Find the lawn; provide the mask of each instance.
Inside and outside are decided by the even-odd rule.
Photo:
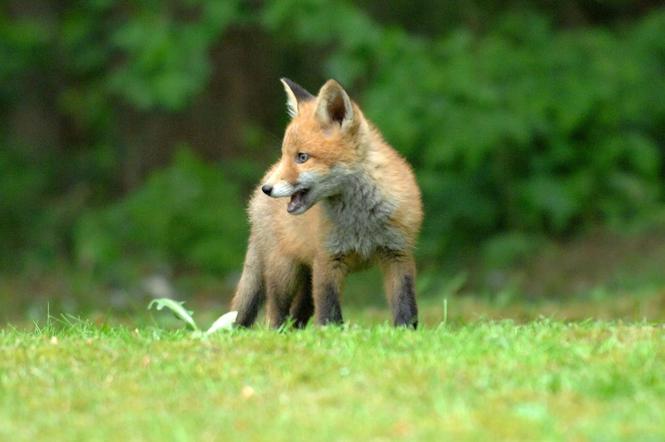
[[[397,329],[373,322],[370,314],[342,328],[309,328],[302,331],[236,330],[201,339],[184,330],[171,330],[149,325],[134,326],[97,324],[82,320],[52,321],[44,327],[3,328],[0,332],[0,440],[216,440],[506,440],[665,440],[665,328],[659,323],[643,321],[563,321],[556,319],[538,319],[519,322],[482,319],[428,323],[416,331]]]

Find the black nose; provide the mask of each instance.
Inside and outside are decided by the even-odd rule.
[[[261,189],[266,195],[270,196],[273,188],[273,186],[266,184],[267,185],[263,185]]]

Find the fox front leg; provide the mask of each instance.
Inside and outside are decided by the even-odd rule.
[[[418,322],[418,315],[415,294],[415,275],[416,271],[415,264],[413,257],[409,255],[396,254],[392,254],[383,258],[381,265],[384,276],[384,285],[387,298],[393,314],[393,322],[395,326],[404,326],[417,328]]]
[[[294,322],[294,326],[297,328],[304,328],[314,313],[314,305],[312,297],[312,277],[310,268],[303,268],[301,275],[301,282],[300,286],[296,292],[295,296],[290,308],[290,315]]]
[[[315,317],[318,325],[339,324],[343,323],[342,313],[339,299],[346,271],[345,265],[339,259],[329,258],[326,257],[315,260],[312,270],[312,279]]]
[[[267,297],[266,308],[266,315],[269,326],[273,328],[280,328],[285,321],[288,315],[290,306],[296,293],[302,285],[302,274],[297,263],[277,252],[268,257],[267,266],[269,270],[266,274],[266,293]]]

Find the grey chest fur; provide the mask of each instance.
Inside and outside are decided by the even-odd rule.
[[[327,240],[328,251],[333,255],[345,255],[351,253],[356,253],[366,260],[379,250],[383,249],[394,250],[402,250],[407,246],[403,235],[390,224],[390,219],[396,208],[395,204],[387,200],[379,191],[376,185],[367,178],[361,177],[352,177],[344,185],[343,193],[331,197],[324,201],[324,205],[327,216],[331,219],[332,229]]]

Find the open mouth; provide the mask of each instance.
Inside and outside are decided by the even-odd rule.
[[[306,202],[306,196],[310,189],[304,189],[296,192],[292,195],[287,207],[287,212],[293,214],[298,214],[303,212],[307,209]]]

